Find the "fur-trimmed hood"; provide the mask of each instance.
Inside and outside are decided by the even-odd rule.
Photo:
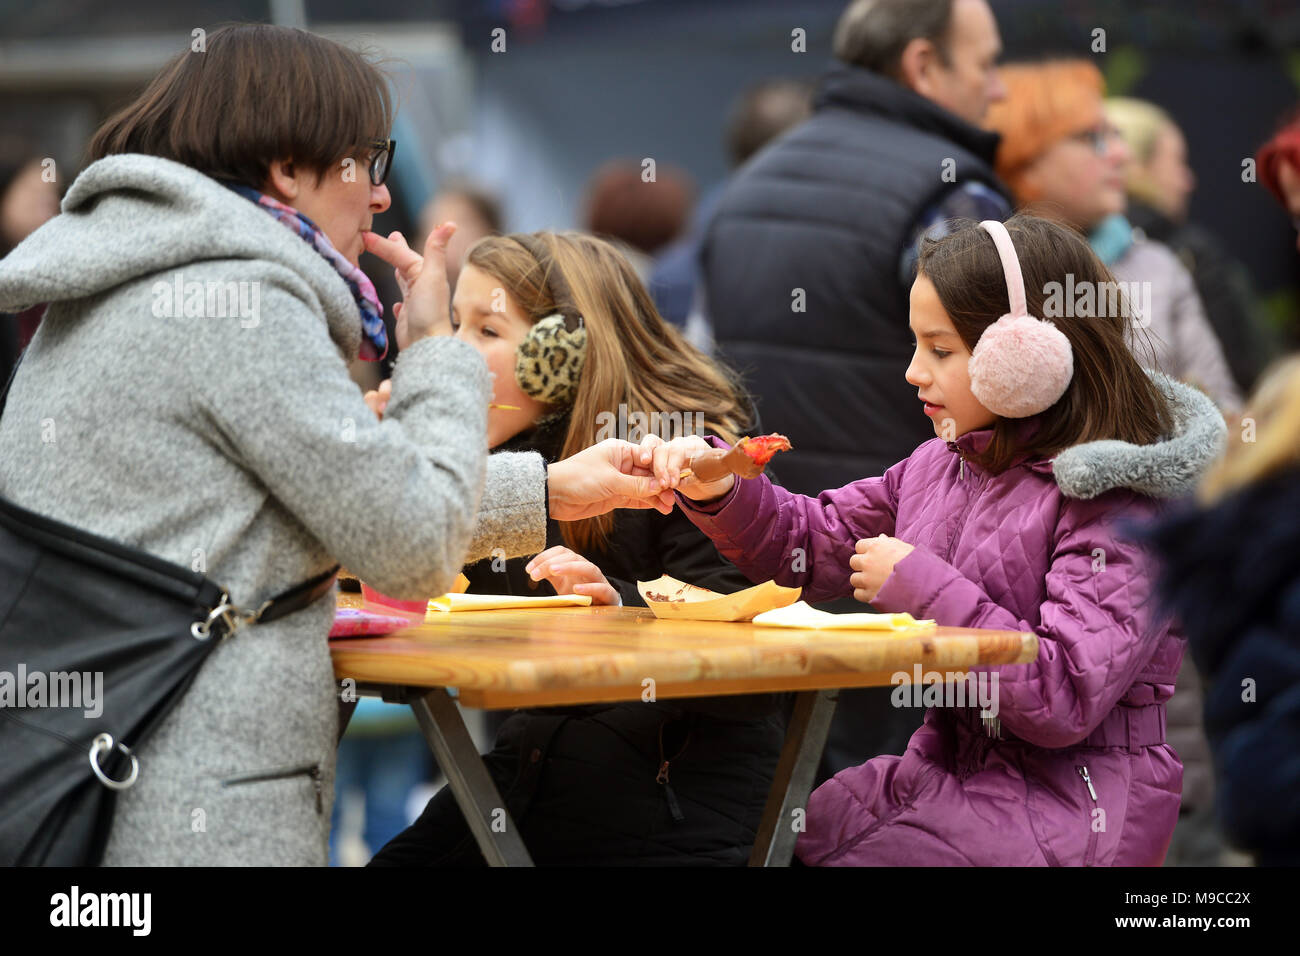
[[[1206,470],[1224,449],[1227,433],[1226,423],[1213,401],[1201,391],[1156,371],[1147,372],[1168,403],[1173,420],[1172,431],[1158,442],[1143,445],[1112,439],[1089,441],[1065,449],[1052,458],[1018,459],[1033,471],[1052,474],[1065,497],[1087,500],[1121,487],[1158,499],[1176,499],[1190,494]],[[984,451],[993,435],[992,429],[981,429],[966,433],[947,445],[954,453],[968,455]],[[1032,437],[1035,419],[1026,419],[1022,435]]]
[[[1115,440],[1097,440],[1074,446],[1058,454],[1052,463],[1054,477],[1063,494],[1072,498],[1089,499],[1116,488],[1127,488],[1152,497],[1164,499],[1179,498],[1191,493],[1210,464],[1223,452],[1227,437],[1227,428],[1223,417],[1211,399],[1202,392],[1160,373],[1150,372],[1151,378],[1168,401],[1173,419],[1173,431],[1161,441],[1146,446]]]

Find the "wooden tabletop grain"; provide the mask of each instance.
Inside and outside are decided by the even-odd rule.
[[[1027,663],[1037,657],[1038,641],[1033,633],[942,627],[890,632],[790,630],[739,623],[665,621],[643,608],[590,607],[456,612],[387,636],[339,639],[330,641],[336,676],[373,684],[458,688],[461,703],[474,708],[506,708],[647,699],[648,692],[664,698],[890,685],[901,671],[911,680],[917,663],[926,671],[960,673],[974,665]],[[360,607],[359,597],[344,595],[340,604]]]

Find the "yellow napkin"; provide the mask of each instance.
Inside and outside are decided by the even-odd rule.
[[[552,596],[522,596],[454,593],[450,593],[430,600],[428,606],[428,614],[478,610],[531,608],[542,607],[588,606],[593,602],[590,596],[573,594]]]
[[[936,626],[935,620],[916,620],[908,612],[878,614],[868,613],[835,614],[815,609],[802,600],[789,606],[764,612],[754,617],[752,623],[766,627],[849,630],[888,630]]]

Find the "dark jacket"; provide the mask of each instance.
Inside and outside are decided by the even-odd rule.
[[[931,425],[919,411],[916,389],[903,379],[911,356],[908,289],[900,283],[899,261],[923,212],[963,182],[978,181],[1005,195],[991,167],[999,137],[976,128],[896,82],[857,67],[838,66],[821,79],[813,116],[763,149],[734,175],[711,222],[700,254],[707,308],[722,357],[744,374],[768,428],[788,435],[795,449],[782,458],[782,476],[789,489],[805,495],[883,472],[933,435]]]
[[[1260,864],[1300,865],[1300,641],[1300,471],[1293,471],[1238,491],[1207,511],[1187,510],[1169,518],[1153,532],[1155,546],[1165,560],[1160,582],[1162,594],[1184,622],[1192,656],[1205,682],[1204,723],[1214,757],[1217,818],[1230,842],[1258,854]]]
[[[1207,318],[1220,342],[1233,376],[1244,395],[1251,391],[1262,370],[1274,356],[1279,347],[1260,319],[1248,271],[1238,260],[1230,255],[1218,238],[1202,227],[1189,223],[1176,223],[1153,208],[1136,200],[1130,200],[1127,213],[1130,223],[1151,238],[1168,246],[1191,273]]]
[[[501,724],[494,749],[484,759],[535,862],[540,864],[743,865],[750,852],[784,737],[787,695],[765,694],[517,710]],[[644,606],[634,582],[667,575],[728,594],[751,584],[678,509],[665,516],[654,510],[619,510],[607,550],[583,554],[603,570],[627,606]],[[420,819],[381,850],[371,865],[459,866],[483,863],[447,787],[432,799]],[[527,558],[504,560],[485,559],[464,569],[473,593],[554,594],[549,582],[533,583],[524,570]],[[568,419],[562,419],[505,442],[496,451],[540,451],[549,462],[559,458]],[[548,519],[547,547],[564,544],[558,523]],[[657,782],[663,761],[669,761],[666,785]]]
[[[614,529],[604,550],[583,555],[600,567],[613,587],[619,592],[624,606],[646,607],[637,589],[636,580],[652,580],[664,574],[725,594],[751,587],[751,583],[733,564],[721,558],[711,542],[677,509],[665,516],[652,509],[615,511]],[[488,558],[464,568],[473,593],[547,595],[556,593],[548,581],[534,582],[524,570],[529,557],[507,560]],[[569,419],[565,417],[512,438],[494,450],[502,452],[540,452],[548,462],[559,460]],[[548,516],[546,548],[565,544],[559,523]]]

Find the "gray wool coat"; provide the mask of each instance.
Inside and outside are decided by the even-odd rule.
[[[394,369],[392,398],[381,424],[346,371],[360,344],[360,314],[342,278],[307,243],[252,203],[189,167],[154,157],[122,154],[95,162],[72,184],[59,214],[0,262],[0,310],[12,312],[45,301],[50,306],[17,372],[0,426],[0,492],[19,505],[200,571],[228,589],[235,603],[249,608],[339,562],[385,593],[413,598],[446,590],[463,564],[501,548],[510,556],[533,553],[545,545],[544,471],[540,455],[487,455],[485,431],[491,377],[474,349],[450,338],[423,339],[403,351]],[[139,752],[140,780],[119,799],[105,864],[326,864],[339,699],[326,641],[336,603],[331,595],[279,621],[239,631],[213,652],[183,700]],[[228,289],[240,307],[221,301]]]

